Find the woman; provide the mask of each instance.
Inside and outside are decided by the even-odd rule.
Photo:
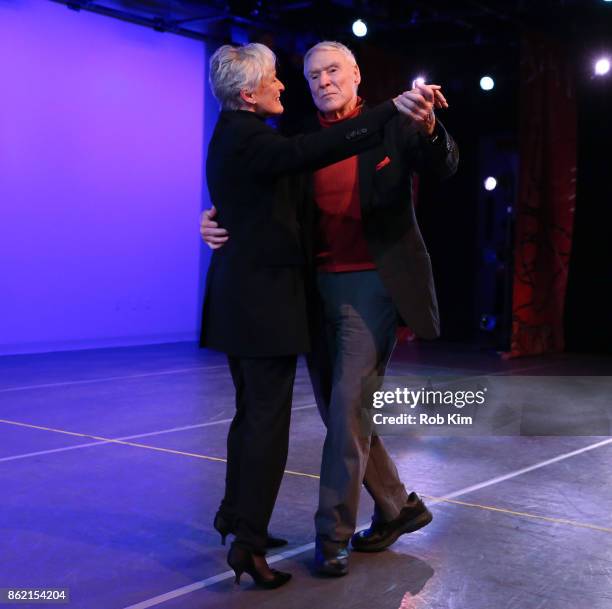
[[[291,401],[297,354],[309,350],[309,342],[303,266],[306,258],[300,233],[300,171],[317,169],[356,154],[380,142],[382,126],[396,114],[401,97],[385,103],[355,119],[311,135],[285,138],[265,123],[266,118],[283,114],[280,96],[285,87],[276,77],[274,53],[263,45],[254,43],[239,47],[224,45],[211,56],[209,77],[212,90],[222,109],[208,151],[206,172],[211,201],[218,211],[219,223],[233,235],[223,248],[214,252],[208,272],[201,345],[227,353],[236,393],[236,412],[228,433],[226,490],[214,525],[224,538],[229,531],[236,535],[228,555],[228,563],[235,572],[237,584],[244,570],[262,587],[275,588],[289,581],[291,575],[270,569],[265,560],[265,548],[277,541],[267,537],[267,528],[279,488],[287,457]]]

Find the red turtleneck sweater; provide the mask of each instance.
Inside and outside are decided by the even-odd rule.
[[[316,252],[316,262],[319,271],[330,272],[340,272],[370,270],[376,268],[370,255],[363,233],[359,191],[358,159],[357,155],[317,171],[314,175],[314,186],[315,200],[319,210]],[[336,123],[359,115],[364,104],[359,98],[357,106],[350,114],[340,119],[325,119],[319,113],[319,121],[324,128]]]

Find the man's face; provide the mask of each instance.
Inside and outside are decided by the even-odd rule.
[[[305,69],[305,73],[315,105],[324,114],[335,114],[341,116],[344,111],[353,110],[357,97],[357,88],[360,81],[360,73],[358,67],[350,62],[350,60],[342,51],[322,49],[314,52],[308,59]]]

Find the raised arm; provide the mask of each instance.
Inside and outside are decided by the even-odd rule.
[[[314,133],[287,138],[281,135],[263,123],[257,132],[250,134],[246,147],[246,167],[256,175],[278,175],[303,170],[315,170],[360,153],[382,141],[382,128],[398,112],[395,100],[390,100],[370,110],[364,112],[359,116]]]
[[[434,108],[448,108],[448,104],[438,85],[418,85],[411,91],[401,95],[402,105],[398,108],[409,120],[404,122],[404,128],[407,134],[405,140],[412,150],[412,159],[419,172],[426,173],[439,179],[444,179],[454,174],[457,170],[459,158],[458,146],[435,115]]]

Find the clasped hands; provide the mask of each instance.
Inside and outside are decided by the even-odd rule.
[[[393,99],[393,101],[400,113],[410,118],[415,124],[418,130],[424,135],[429,136],[433,134],[435,127],[435,120],[434,108],[443,109],[448,108],[448,104],[444,96],[441,91],[441,86],[433,84],[416,84],[412,90],[404,92]]]

